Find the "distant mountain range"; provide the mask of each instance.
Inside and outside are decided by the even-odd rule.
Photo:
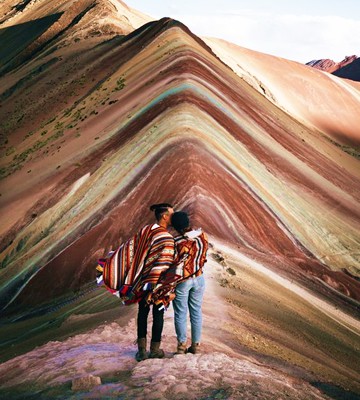
[[[334,61],[329,59],[325,59],[313,60],[305,64],[320,70],[331,73],[335,75],[343,78],[350,79],[356,81],[360,81],[360,58],[355,55],[347,56],[341,61],[337,63]]]

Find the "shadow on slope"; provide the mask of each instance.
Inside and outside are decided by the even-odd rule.
[[[12,67],[10,62],[19,55],[31,44],[55,23],[60,18],[63,13],[57,13],[39,19],[12,26],[6,28],[0,29],[0,40],[1,44],[0,49],[0,73],[5,71],[8,72]]]
[[[358,58],[349,64],[341,68],[334,72],[332,74],[342,78],[349,79],[355,81],[359,81],[360,83],[360,58]]]

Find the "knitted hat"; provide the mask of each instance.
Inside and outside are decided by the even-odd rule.
[[[176,212],[172,215],[171,222],[171,223],[175,230],[176,230],[179,232],[185,231],[183,230],[187,228],[188,228],[190,224],[189,218],[187,213],[179,211],[180,212]]]

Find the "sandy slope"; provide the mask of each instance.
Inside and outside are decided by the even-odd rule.
[[[346,352],[356,348],[360,333],[359,324],[354,323],[351,331],[343,325],[347,317],[340,313],[337,321],[329,317],[302,292],[292,290],[297,286],[279,277],[267,277],[267,271],[241,260],[241,255],[232,249],[216,244],[206,268],[207,287],[204,305],[204,329],[201,355],[172,356],[177,342],[174,333],[172,307],[166,312],[163,345],[166,352],[166,360],[147,360],[138,364],[134,359],[135,319],[121,325],[117,322],[108,323],[82,334],[78,334],[62,342],[52,341],[25,354],[10,360],[0,365],[2,393],[17,398],[26,398],[37,391],[42,398],[115,398],[180,399],[217,398],[248,399],[254,397],[265,399],[291,398],[296,399],[324,399],[329,398],[307,382],[325,382],[330,385],[339,385],[352,391],[360,391],[358,355],[348,356]],[[101,376],[103,384],[85,393],[71,394],[70,383],[73,379],[90,375]],[[72,315],[65,324],[69,330],[76,321],[89,319],[89,315]],[[254,314],[258,303],[263,300],[264,293],[268,297],[262,313]],[[215,261],[221,255],[225,258],[221,263]],[[330,328],[332,336],[322,336]],[[293,330],[295,323],[301,331],[297,332]],[[276,302],[277,316],[272,308]],[[343,351],[343,355],[338,355],[338,350]]]
[[[216,248],[223,251],[232,258],[236,260],[241,260],[241,262],[248,265],[283,287],[294,293],[302,298],[314,307],[318,308],[321,312],[353,332],[356,336],[360,334],[360,324],[359,320],[343,312],[333,305],[326,302],[320,299],[309,291],[265,267],[265,266],[243,255],[235,249],[216,241]]]
[[[221,59],[226,63],[240,76],[276,104],[304,123],[317,129],[338,141],[355,146],[360,146],[360,136],[358,128],[360,122],[359,104],[360,96],[360,83],[346,80],[301,64],[296,62],[265,54],[241,47],[229,42],[220,39],[206,38],[206,42]]]

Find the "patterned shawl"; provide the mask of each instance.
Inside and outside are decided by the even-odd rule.
[[[127,304],[138,302],[142,296],[144,290],[150,290],[156,286],[160,276],[174,262],[174,238],[168,233],[166,229],[156,224],[152,224],[144,227],[136,234],[118,248],[115,252],[111,252],[107,258],[98,260],[99,267],[96,269],[100,272],[103,268],[103,280],[106,287],[112,292],[117,295]]]
[[[200,228],[199,230],[189,232],[182,236],[175,237],[176,250],[176,256],[173,264],[160,278],[158,283],[154,291],[149,297],[156,304],[163,303],[166,308],[170,302],[175,297],[174,292],[177,285],[187,279],[193,276],[198,276],[202,274],[202,269],[206,261],[206,256],[208,248],[208,241],[207,236]]]

